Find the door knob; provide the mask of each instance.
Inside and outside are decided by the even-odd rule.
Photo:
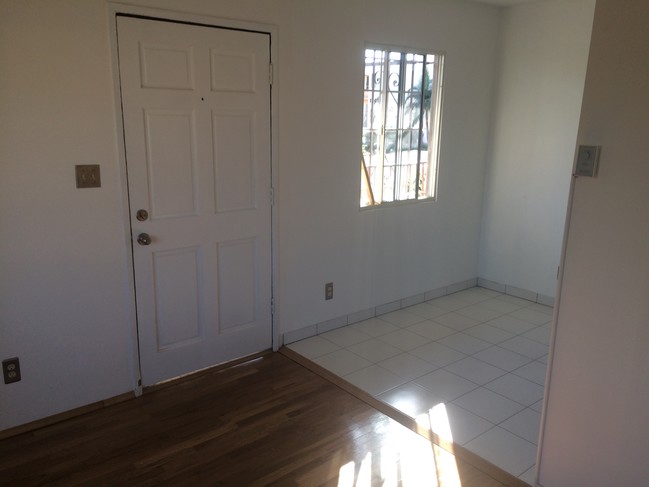
[[[139,221],[145,221],[148,219],[149,215],[146,209],[138,209],[136,213],[136,219]]]
[[[141,245],[145,246],[150,245],[152,240],[151,239],[150,235],[146,233],[140,233],[137,238],[137,242]]]

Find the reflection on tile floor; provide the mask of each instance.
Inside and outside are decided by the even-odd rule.
[[[341,328],[288,345],[291,349],[421,422],[432,425],[433,429],[530,484],[533,480],[552,313],[552,308],[479,287],[475,287]]]

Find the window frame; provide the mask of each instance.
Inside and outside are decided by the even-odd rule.
[[[361,138],[361,173],[359,206],[360,210],[393,206],[437,201],[442,132],[444,80],[445,51],[366,42],[363,48],[363,76]],[[391,91],[387,85],[387,77],[390,67],[389,59],[392,52],[400,53],[404,60],[406,55],[424,56],[424,67],[428,56],[433,57],[434,73],[432,81],[429,120],[430,127],[427,135],[428,161],[421,162],[422,142],[425,131],[421,117],[426,108],[422,102],[420,108],[420,127],[416,129],[418,137],[416,171],[415,181],[419,180],[419,173],[422,164],[428,164],[432,169],[427,174],[427,190],[420,193],[419,187],[415,188],[415,197],[398,199],[399,195],[396,182],[401,175],[394,174],[395,184],[392,201],[383,199],[384,182],[383,173],[386,166],[386,122],[385,118],[388,110],[388,98]],[[379,154],[380,165],[368,166],[364,151],[364,139],[366,131],[373,132],[372,125],[366,126],[365,122],[367,106],[367,97],[368,89],[366,69],[367,68],[367,50],[384,51],[383,84],[380,90],[381,98],[381,126],[379,138]],[[365,197],[365,193],[374,197],[368,167],[380,168],[380,200],[372,203],[372,199]],[[402,120],[398,120],[398,125],[393,130],[400,132],[409,130]],[[425,76],[425,70],[422,74],[422,87]],[[397,107],[400,111],[404,107],[397,103]],[[402,92],[398,90],[400,103]],[[400,67],[399,76],[404,77]],[[395,154],[395,172],[397,167]],[[425,95],[422,89],[422,100]],[[373,145],[372,138],[369,145]]]

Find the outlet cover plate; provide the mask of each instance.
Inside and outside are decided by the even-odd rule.
[[[329,300],[333,299],[333,282],[331,282],[325,284],[325,300]]]
[[[76,165],[75,168],[76,184],[77,188],[96,188],[101,187],[100,167],[97,163],[93,165]]]
[[[4,379],[4,383],[7,384],[20,381],[21,379],[19,360],[17,356],[13,358],[7,359],[2,361],[2,367]]]
[[[599,163],[600,146],[595,146],[579,145],[575,171],[575,176],[596,177]]]

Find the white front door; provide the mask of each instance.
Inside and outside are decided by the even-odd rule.
[[[118,16],[118,48],[134,261],[140,362],[144,386],[270,348],[272,344],[271,287],[271,164],[269,54],[269,34],[122,16]]]

